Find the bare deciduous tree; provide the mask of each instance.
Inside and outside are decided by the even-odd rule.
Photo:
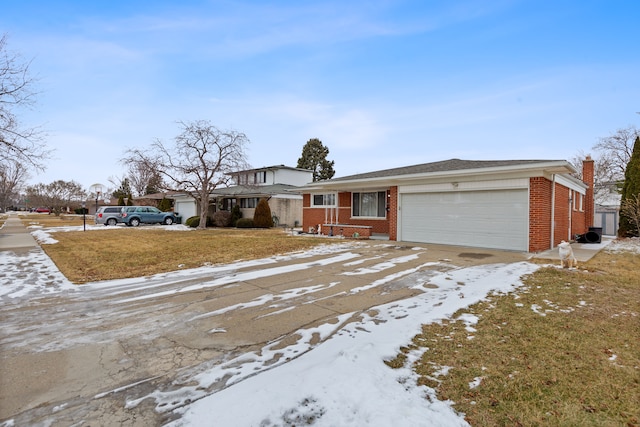
[[[614,133],[609,136],[600,138],[598,143],[592,147],[596,153],[593,157],[594,162],[594,200],[596,204],[604,204],[610,200],[610,193],[618,191],[625,178],[625,171],[632,154],[634,141],[636,137],[640,136],[640,130],[633,126],[619,129]],[[577,170],[576,178],[582,179],[582,162],[587,156],[582,150],[569,160]]]
[[[159,172],[155,169],[145,167],[144,163],[128,163],[128,172],[127,177],[132,189],[138,197],[143,196],[147,194],[154,193],[166,187],[163,183],[162,177]]]
[[[29,177],[28,171],[23,164],[13,161],[4,161],[0,163],[0,208],[5,211],[10,206],[14,206],[18,198],[23,184]]]
[[[631,158],[635,139],[640,136],[640,130],[633,126],[628,127],[619,129],[614,133],[606,137],[600,138],[598,143],[592,148],[599,153],[600,162],[604,170],[601,172],[608,182],[623,181],[627,165]]]
[[[129,165],[136,164],[145,169],[158,171],[174,189],[184,191],[196,199],[199,204],[200,222],[198,228],[205,228],[211,192],[215,189],[228,183],[231,177],[228,173],[248,168],[246,160],[245,146],[250,142],[244,133],[219,129],[206,120],[200,120],[192,122],[177,122],[183,131],[175,138],[172,146],[166,146],[161,140],[156,140],[149,149],[144,150],[136,149],[128,150],[123,162]]]
[[[63,211],[67,208],[80,203],[86,199],[86,193],[82,188],[80,184],[73,181],[67,181],[60,180],[47,184],[40,183],[26,189],[27,196],[32,206],[41,206],[50,208],[57,214]]]
[[[24,62],[19,55],[7,51],[7,36],[3,35],[0,39],[0,162],[15,161],[39,170],[45,170],[45,161],[50,158],[50,153],[43,140],[43,134],[39,129],[22,126],[16,114],[17,109],[33,106],[35,95],[31,88],[34,82],[29,73],[29,63]]]
[[[594,202],[600,205],[604,204],[608,200],[612,184],[615,187],[616,180],[612,180],[610,172],[611,169],[610,160],[607,156],[596,156],[594,159]],[[583,162],[588,155],[581,151],[576,155],[570,159],[570,163],[574,166],[577,171],[575,177],[581,180],[583,179],[582,172]]]

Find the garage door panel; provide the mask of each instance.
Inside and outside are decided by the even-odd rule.
[[[419,193],[403,194],[401,201],[401,235],[403,240],[408,241],[518,250],[527,250],[528,238],[528,190],[519,189],[517,190],[434,193]]]

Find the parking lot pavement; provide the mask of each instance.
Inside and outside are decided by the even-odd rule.
[[[295,343],[299,352],[308,351],[327,337],[322,328],[331,325],[339,326],[378,305],[404,299],[425,291],[424,285],[435,275],[453,269],[481,264],[520,262],[526,259],[528,254],[431,245],[399,244],[392,242],[345,242],[334,246],[322,246],[306,252],[164,274],[150,277],[100,282],[77,286],[65,283],[53,263],[24,262],[12,277],[4,275],[2,281],[24,280],[24,289],[0,300],[2,362],[0,366],[0,420],[12,419],[15,425],[71,425],[81,420],[88,425],[159,425],[167,415],[157,408],[156,390],[171,390],[182,384],[192,384],[199,374],[214,366],[244,354],[260,354],[264,348],[287,348]],[[195,389],[174,400],[180,402],[193,399],[203,392]],[[225,386],[227,378],[206,387],[207,394]],[[275,360],[258,361],[255,369],[267,369]],[[37,269],[37,274],[31,276],[24,270]],[[45,294],[40,289],[54,289]],[[35,277],[44,282],[37,285]]]

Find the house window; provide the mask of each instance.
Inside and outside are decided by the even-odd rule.
[[[237,203],[236,199],[228,198],[224,198],[221,203],[221,210],[226,211],[231,211],[234,205],[238,204]]]
[[[574,211],[583,211],[583,198],[584,196],[580,193],[574,190],[572,190],[572,206]]]
[[[336,207],[336,195],[332,193],[329,194],[316,194],[312,195],[312,206],[317,207]]]
[[[579,194],[579,211],[584,211],[584,196],[583,194]]]
[[[262,172],[258,172],[254,173],[254,183],[257,184],[261,184],[266,183],[266,171],[260,171]]]
[[[244,198],[240,199],[240,207],[243,208],[256,208],[257,205],[259,200],[258,198]]]
[[[248,184],[248,175],[246,174],[239,174],[237,180],[238,185],[244,185]]]
[[[352,193],[352,217],[371,217],[382,218],[386,217],[386,191],[380,191],[378,192],[370,192]]]

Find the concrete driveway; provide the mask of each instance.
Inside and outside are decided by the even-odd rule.
[[[317,331],[321,325],[345,323],[377,305],[410,297],[420,292],[414,285],[449,269],[481,264],[519,262],[527,259],[529,254],[455,247],[372,241],[364,242],[345,242],[335,246],[323,246],[312,251],[220,266],[202,268],[150,277],[70,286],[52,264],[46,264],[42,250],[38,246],[0,252],[2,262],[13,267],[10,273],[0,273],[2,283],[30,276],[22,292],[0,298],[2,362],[0,366],[0,420],[12,420],[17,425],[107,425],[140,426],[159,425],[166,421],[171,409],[224,387],[230,377],[225,377],[201,390],[194,386],[185,393],[185,385],[194,384],[199,373],[233,358],[265,347],[286,349],[293,342],[304,340],[308,350],[327,338]],[[175,401],[167,403],[154,398],[154,390],[176,391]],[[265,369],[276,360],[263,360],[255,369]],[[27,288],[30,282],[40,283],[33,293]],[[281,357],[296,357],[283,351]]]

